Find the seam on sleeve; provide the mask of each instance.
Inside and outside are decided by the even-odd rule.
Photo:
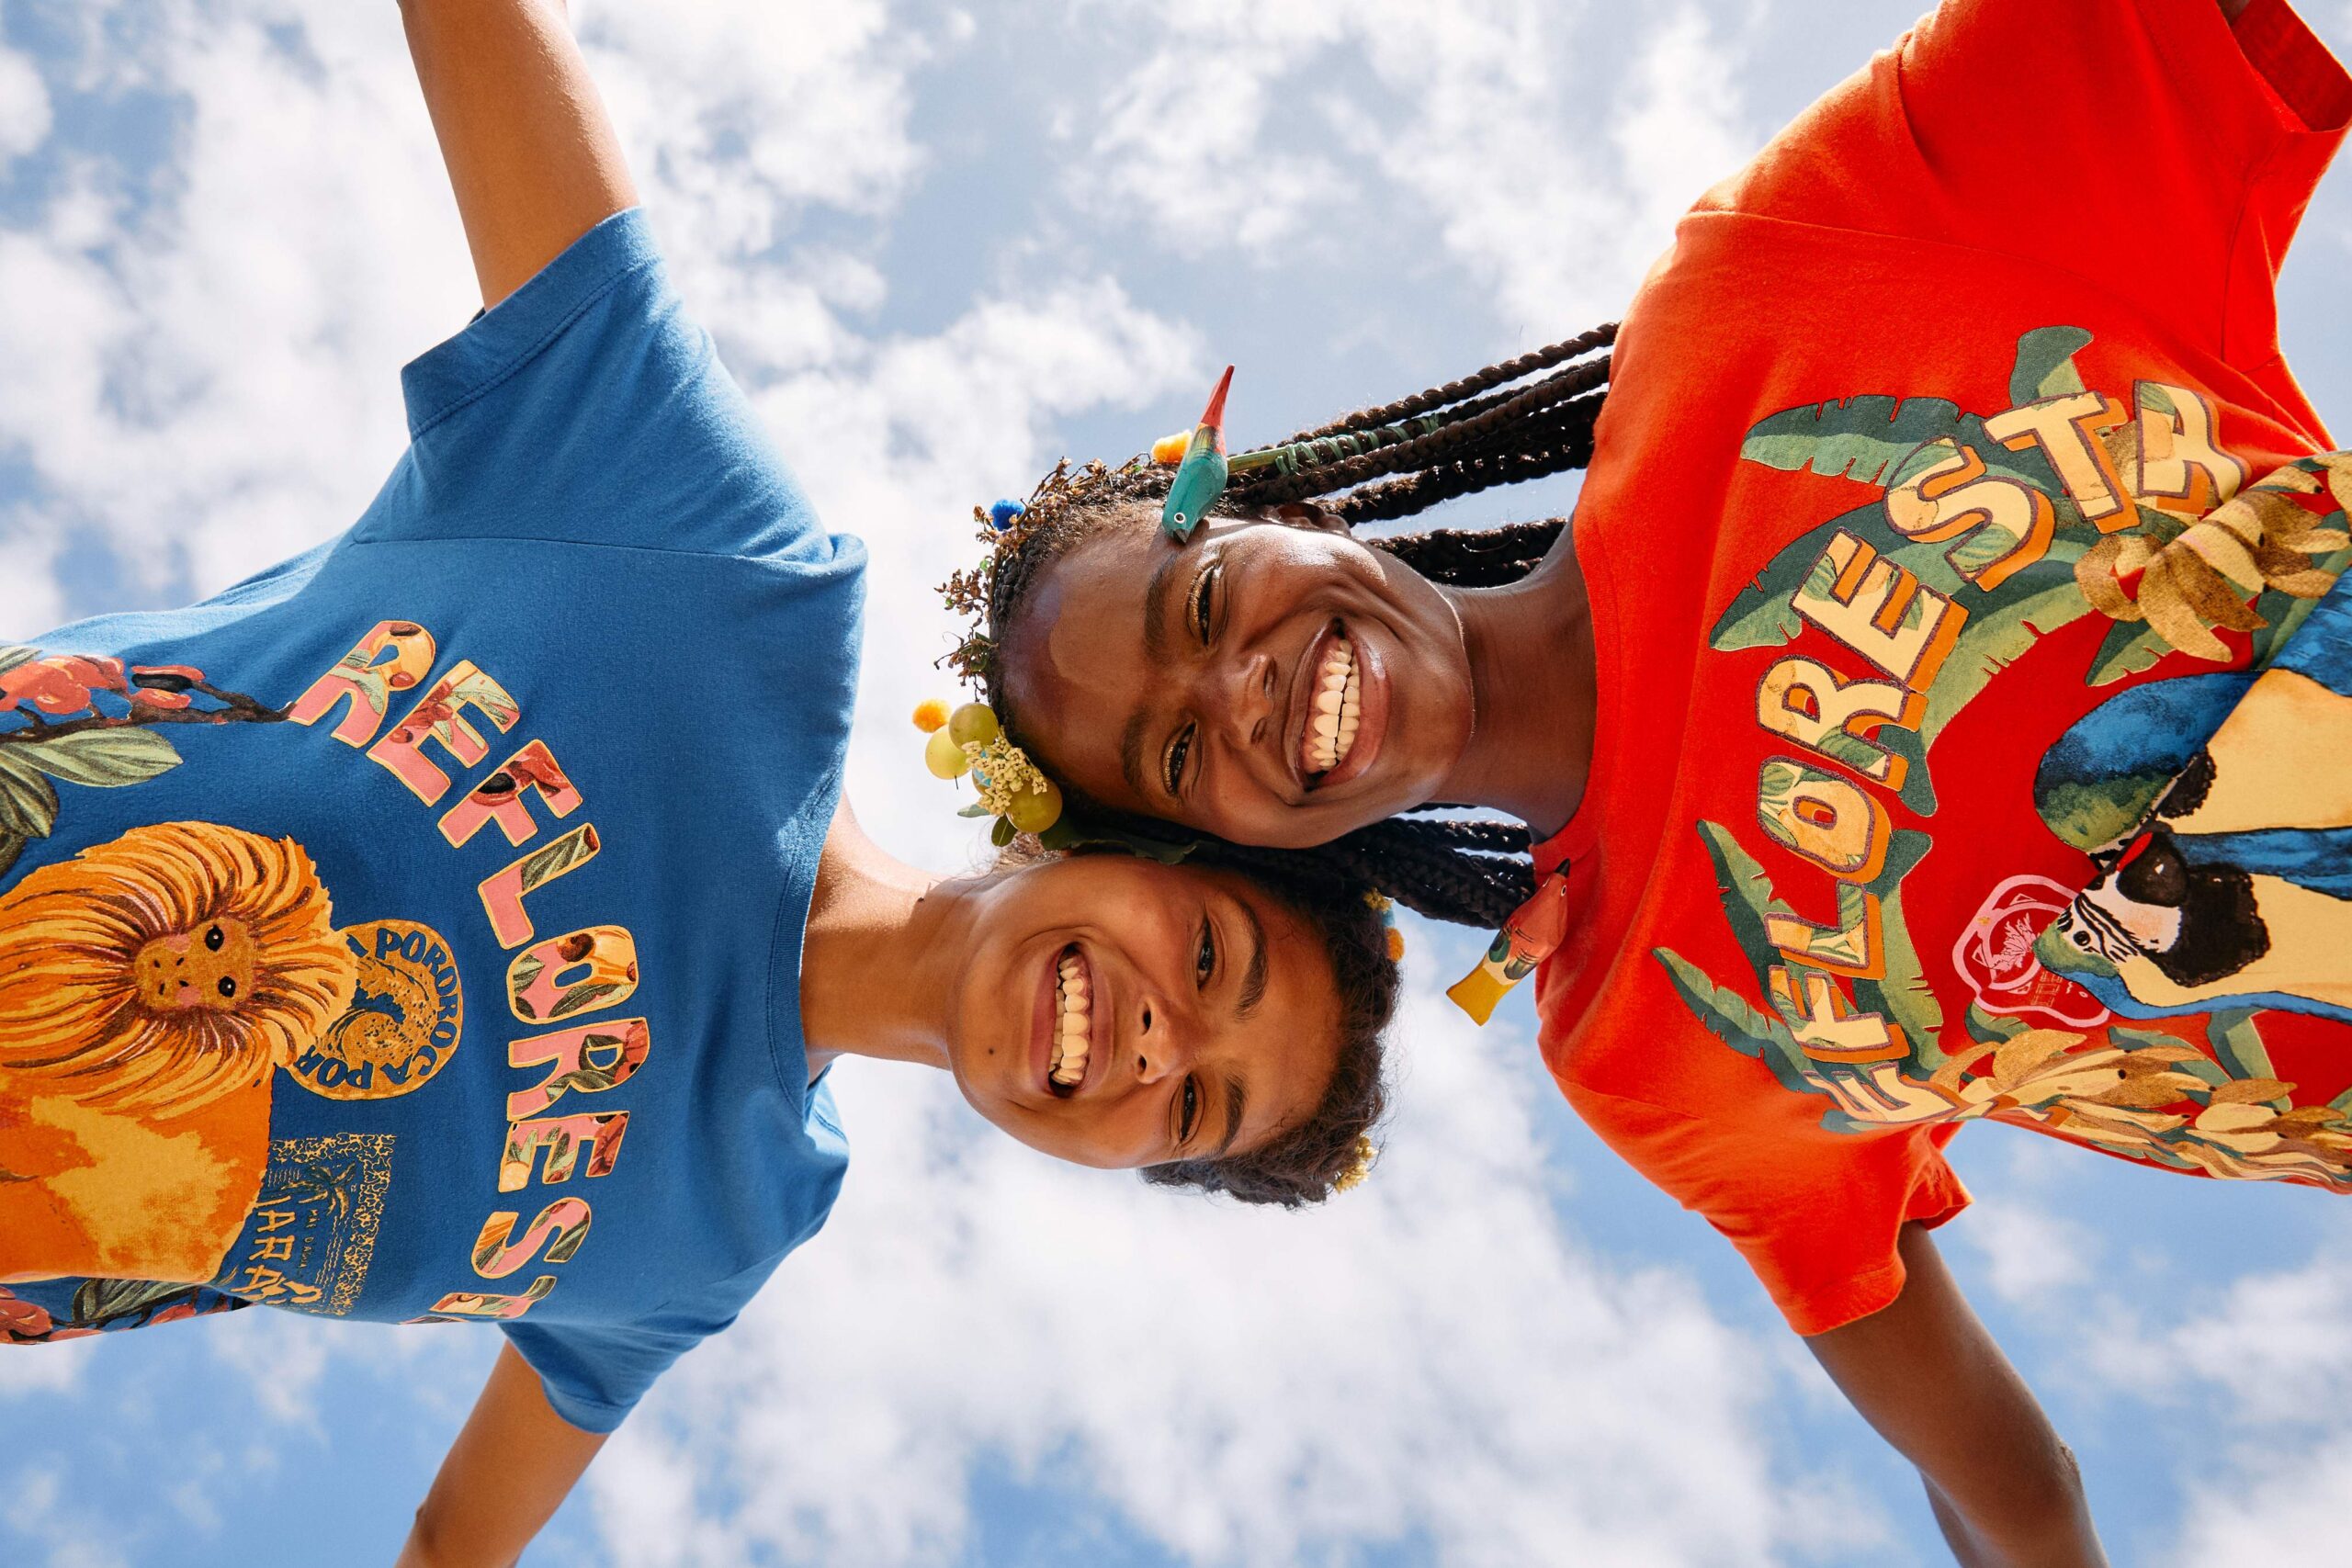
[[[589,310],[604,299],[614,288],[635,273],[658,265],[659,257],[640,256],[625,263],[595,285],[554,323],[495,370],[491,372],[470,389],[433,412],[412,429],[411,443],[421,440],[430,430],[502,385],[534,359]]]

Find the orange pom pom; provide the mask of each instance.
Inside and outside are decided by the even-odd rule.
[[[1391,925],[1385,931],[1387,956],[1392,963],[1402,963],[1405,952],[1405,942],[1401,931]]]
[[[1150,452],[1154,464],[1168,467],[1180,466],[1188,450],[1193,432],[1185,431],[1164,436],[1154,443]]]
[[[934,698],[926,700],[917,705],[913,711],[912,721],[918,729],[926,733],[936,732],[948,723],[950,713],[948,705],[944,700]]]

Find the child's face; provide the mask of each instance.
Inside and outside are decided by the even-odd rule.
[[[1119,1169],[1251,1150],[1313,1113],[1337,1064],[1340,1004],[1329,959],[1317,934],[1253,883],[1226,872],[1168,866],[1122,854],[1095,854],[1027,866],[980,890],[976,941],[958,998],[959,1034],[950,1043],[951,1068],[967,1099],[994,1124],[1038,1150],[1083,1165]],[[1080,1026],[1076,1049],[1062,1043],[1073,1020]]]
[[[1049,773],[1110,807],[1186,824],[1244,844],[1312,846],[1433,798],[1469,739],[1473,716],[1469,665],[1457,616],[1437,588],[1389,556],[1362,547],[1318,515],[1285,508],[1283,521],[1219,520],[1179,547],[1141,517],[1090,538],[1045,568],[1003,647],[1007,704]],[[1317,692],[1340,683],[1345,709],[1338,738],[1315,736]]]

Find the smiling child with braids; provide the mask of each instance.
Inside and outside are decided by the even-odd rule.
[[[1952,1284],[1927,1235],[1969,1201],[1941,1151],[1962,1121],[1990,1116],[2168,1170],[2352,1190],[2352,590],[2351,471],[2279,356],[2272,286],[2295,226],[2352,113],[2352,81],[2280,0],[1950,0],[1696,205],[1622,324],[1228,460],[1216,415],[1152,460],[1056,472],[959,596],[989,619],[967,660],[1016,734],[1080,803],[1356,868],[1407,906],[1504,933],[1460,996],[1476,1011],[1533,968],[1545,1060],[1578,1112],[1640,1171],[1724,1233],[1857,1408],[1921,1470],[1938,1521],[1967,1565],[2103,1562],[2073,1459]],[[1453,496],[1584,465],[1576,524],[1358,537]],[[1442,803],[1501,809],[1526,828],[1404,814]]]

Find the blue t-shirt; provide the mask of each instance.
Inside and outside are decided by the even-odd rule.
[[[403,371],[412,444],[367,513],[344,536],[186,611],[100,617],[0,654],[0,1166],[23,1178],[0,1202],[0,1272],[146,1275],[228,1240],[199,1308],[225,1295],[346,1318],[498,1320],[575,1426],[609,1430],[677,1354],[729,1323],[783,1258],[823,1224],[847,1162],[829,1092],[808,1084],[797,994],[802,930],[840,780],[854,690],[864,549],[825,530],[671,287],[639,214],[605,221],[511,297]],[[161,1289],[62,1280],[6,1287],[67,1325],[153,1317]]]

